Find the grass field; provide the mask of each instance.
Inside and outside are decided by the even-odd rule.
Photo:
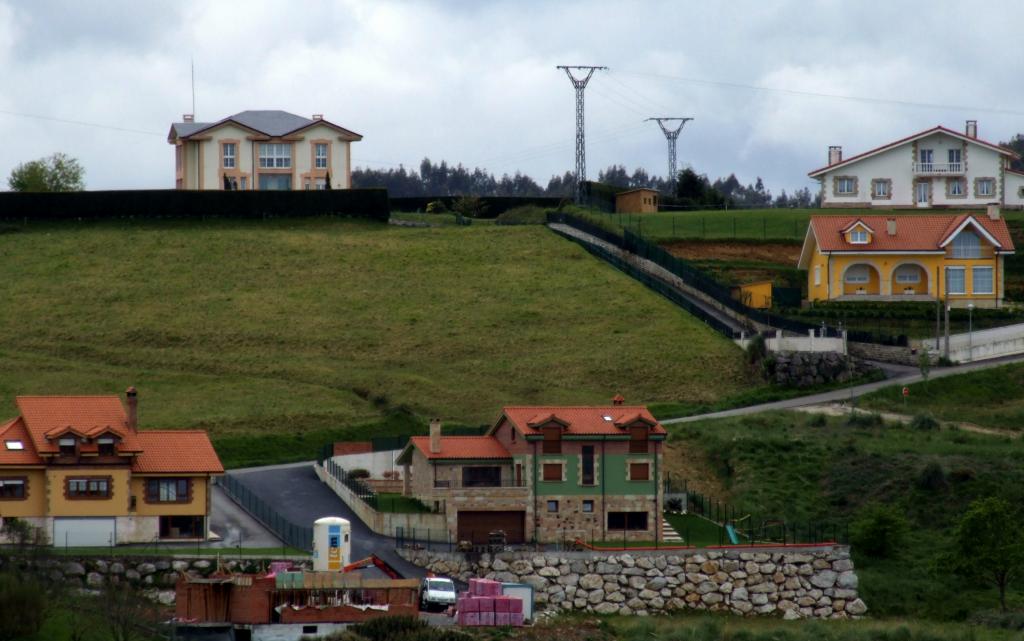
[[[322,443],[336,439],[402,434],[426,430],[420,417],[439,416],[450,424],[481,425],[493,420],[504,403],[568,404],[605,402],[617,392],[632,402],[709,403],[764,384],[751,379],[735,346],[680,309],[543,228],[479,226],[414,229],[331,219],[66,224],[5,228],[0,245],[0,417],[13,416],[15,394],[105,394],[122,392],[131,383],[139,388],[142,427],[207,428],[228,467],[313,459]]]
[[[973,499],[1000,493],[1015,503],[1024,499],[1024,468],[1018,463],[1024,454],[1024,442],[955,430],[923,431],[900,425],[865,427],[846,426],[844,418],[830,418],[824,426],[815,426],[813,417],[799,413],[780,412],[672,426],[664,466],[674,477],[687,478],[690,488],[731,504],[737,514],[750,514],[753,523],[777,518],[799,527],[815,523],[848,524],[864,506],[879,503],[892,505],[907,515],[912,530],[898,557],[886,561],[865,558],[854,548],[862,596],[874,616],[900,616],[960,620],[977,611],[997,607],[995,591],[962,584],[940,569],[939,556],[947,549],[949,533],[958,516]],[[923,485],[922,479],[926,465],[936,463],[943,469],[941,487]],[[1024,586],[1017,585],[1011,599],[1015,608],[1024,605]]]
[[[1002,430],[1019,431],[1024,429],[1024,362],[919,383],[909,386],[910,395],[904,399],[899,387],[886,388],[862,397],[858,402],[862,407],[900,413],[929,415],[941,421],[969,422],[984,427]]]

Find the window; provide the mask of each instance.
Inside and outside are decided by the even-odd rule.
[[[919,170],[929,172],[933,170],[932,164],[933,162],[933,149],[919,149],[919,158],[921,166]]]
[[[261,173],[259,176],[259,190],[288,190],[292,189],[291,174],[269,174]]]
[[[648,518],[648,512],[608,512],[608,530],[647,530]]]
[[[582,513],[593,513],[594,509],[594,500],[583,500],[582,503]]]
[[[946,267],[946,288],[948,294],[966,294],[965,277],[965,268],[961,267]]]
[[[24,443],[20,440],[5,440],[5,448],[8,450],[24,450]]]
[[[306,635],[309,634],[318,634],[318,625],[304,625],[302,628],[302,634]]]
[[[222,147],[223,151],[223,168],[236,168],[236,143],[223,143]]]
[[[820,286],[821,282],[821,266],[817,264],[814,268],[814,286]]]
[[[327,143],[315,143],[315,168],[320,169],[326,169],[328,166],[328,147]]]
[[[949,166],[948,168],[950,172],[960,171],[961,155],[961,149],[948,149],[948,160]]]
[[[963,230],[952,240],[952,257],[959,259],[972,259],[981,258],[981,245],[979,237],[974,232],[967,230]]]
[[[102,437],[97,440],[98,455],[103,456],[111,456],[115,455],[114,439],[111,437]]]
[[[983,197],[990,197],[994,195],[994,179],[990,178],[977,178],[975,185],[976,196]]]
[[[247,189],[247,177],[243,176],[240,179],[240,182],[239,187],[242,191]]]
[[[581,454],[581,476],[580,485],[595,485],[595,469],[594,446],[583,446]]]
[[[650,481],[650,464],[645,462],[641,463],[629,463],[629,481]]]
[[[111,481],[110,477],[83,477],[81,478],[70,478],[66,479],[66,494],[68,499],[105,499],[111,497]]]
[[[520,487],[524,486],[523,479],[523,467],[522,463],[517,462],[514,467],[515,481],[515,486]]]
[[[501,468],[498,466],[488,466],[486,467],[462,467],[462,483],[463,487],[501,487]]]
[[[550,513],[557,513],[559,510],[559,502],[556,500],[547,500],[547,511]]]
[[[283,143],[259,143],[259,166],[262,168],[291,168],[291,145]]]
[[[850,195],[855,194],[856,188],[856,184],[854,178],[850,177],[838,177],[836,184],[836,193],[840,195]]]
[[[994,294],[993,279],[993,267],[972,267],[972,289],[975,294]]]
[[[645,424],[644,426],[634,426],[630,428],[630,434],[629,453],[634,454],[640,453],[645,454],[649,452],[648,443],[648,429]]]
[[[964,180],[957,178],[947,180],[947,195],[951,197],[960,197],[964,195]]]
[[[326,190],[327,188],[327,184],[325,179],[316,179],[315,183],[316,189],[317,190]]]
[[[890,184],[891,180],[883,180],[879,179],[872,181],[872,192],[873,198],[880,199],[884,199],[889,197]]]
[[[170,478],[166,479],[146,479],[146,502],[151,503],[187,503],[190,499],[190,490],[189,479],[177,478]]]
[[[26,498],[26,479],[23,477],[0,477],[0,500],[18,500]]]
[[[897,283],[906,284],[916,284],[920,282],[921,271],[919,267],[908,265],[897,267],[895,274],[895,279]]]
[[[77,451],[77,439],[73,437],[60,438],[58,442],[60,456],[75,456]]]
[[[845,282],[851,284],[867,284],[870,279],[870,267],[859,263],[848,268],[845,275]]]
[[[544,481],[553,482],[560,482],[563,478],[563,463],[544,463],[542,467],[543,477],[542,477]]]
[[[867,230],[861,229],[855,229],[850,232],[850,242],[854,244],[865,244],[869,242],[868,234]]]
[[[542,452],[545,454],[561,454],[561,427],[557,426],[552,426],[543,428],[543,443]]]

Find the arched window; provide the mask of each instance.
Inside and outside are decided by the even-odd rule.
[[[871,269],[868,265],[861,264],[851,266],[847,269],[844,282],[852,284],[864,284],[868,283],[870,279]]]
[[[952,241],[953,249],[952,258],[972,259],[981,257],[981,247],[980,240],[977,234],[972,231],[966,230],[962,230]]]
[[[916,265],[900,265],[895,271],[895,281],[900,284],[918,284],[921,280],[921,268]]]

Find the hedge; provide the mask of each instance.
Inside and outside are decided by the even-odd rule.
[[[387,221],[391,213],[387,191],[383,189],[351,189],[346,190],[274,191],[254,191],[132,190],[43,193],[0,192],[0,220],[14,221],[137,218],[181,218],[204,217],[241,218],[320,216],[324,215],[353,217]]]
[[[548,208],[558,207],[565,199],[556,197],[525,197],[503,196],[482,196],[478,199],[487,207],[482,218],[494,218],[508,210],[522,206],[531,205]],[[399,197],[390,199],[391,206],[394,211],[405,212],[421,212],[426,210],[428,204],[435,201],[441,201],[450,210],[455,202],[463,196],[434,196],[430,197]]]

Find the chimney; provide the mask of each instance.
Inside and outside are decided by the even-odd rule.
[[[896,236],[896,219],[892,218],[888,218],[886,222],[887,228],[887,232],[889,236]]]
[[[974,139],[977,138],[977,120],[967,120],[965,127],[965,135],[970,138]]]
[[[138,401],[136,388],[133,385],[126,389],[127,411],[127,426],[130,431],[136,431],[138,427],[137,410]]]
[[[194,114],[183,114],[183,121],[186,123],[193,123],[194,121]]]
[[[441,451],[441,421],[439,418],[435,418],[430,421],[429,435],[430,439],[430,453],[435,454],[439,454]]]
[[[828,165],[830,166],[842,162],[842,146],[830,146],[828,153]]]
[[[619,406],[623,405],[625,399],[624,398],[621,394],[616,394],[612,399],[612,404],[616,406]]]
[[[311,119],[315,121],[319,121],[323,120],[323,114],[313,114]]]
[[[1000,208],[998,203],[989,203],[987,206],[987,214],[990,220],[999,220],[1000,216]]]

